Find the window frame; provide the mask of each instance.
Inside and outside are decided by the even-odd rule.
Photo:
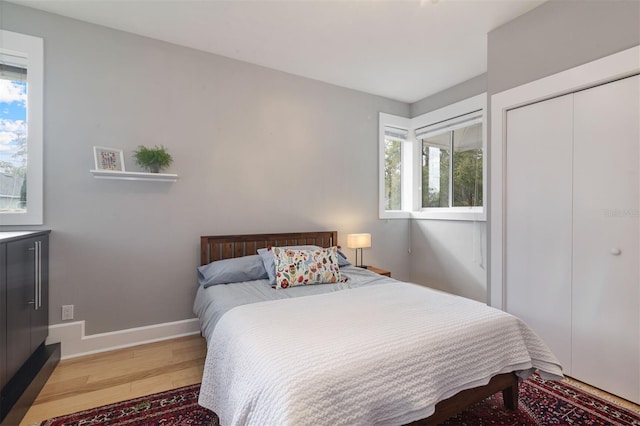
[[[411,163],[412,159],[412,135],[411,120],[406,118],[384,113],[380,113],[379,118],[379,218],[386,219],[410,218],[411,195],[413,179],[406,165]],[[385,201],[385,176],[384,172],[385,168],[385,128],[387,126],[400,128],[408,130],[408,137],[407,141],[401,143],[401,210],[386,210]]]
[[[487,215],[487,177],[488,167],[487,144],[487,103],[486,92],[410,119],[380,112],[379,167],[380,188],[379,193],[380,202],[379,215],[380,219],[399,218],[474,221],[486,221]],[[483,181],[482,189],[483,193],[483,207],[442,207],[422,208],[422,169],[421,165],[422,151],[422,140],[415,139],[416,129],[435,125],[442,122],[450,121],[454,124],[456,118],[480,111],[482,119]],[[403,182],[402,203],[402,211],[384,211],[384,130],[385,126],[403,127],[409,129],[409,138],[403,149],[411,151],[411,155],[402,155]],[[452,152],[451,163],[454,157]]]
[[[41,38],[0,29],[0,55],[4,54],[21,58],[25,60],[27,67],[27,118],[27,193],[26,212],[0,212],[0,225],[43,225],[43,78],[44,74],[43,65],[43,39]]]

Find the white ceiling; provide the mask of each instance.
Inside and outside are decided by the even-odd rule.
[[[411,103],[483,73],[487,67],[487,32],[540,5],[545,0],[506,0],[338,1],[264,0],[260,1],[164,0],[9,0],[14,3],[201,50],[353,89]]]

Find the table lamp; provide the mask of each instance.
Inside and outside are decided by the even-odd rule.
[[[359,234],[347,234],[347,247],[355,249],[355,255],[356,253],[355,262],[355,266],[363,268],[367,268],[363,261],[363,248],[367,248],[371,247],[371,234],[367,233],[363,233]],[[360,264],[358,264],[358,249],[360,252]]]

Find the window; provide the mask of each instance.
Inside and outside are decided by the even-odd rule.
[[[380,149],[379,153],[380,161],[380,202],[379,211],[380,217],[391,218],[408,217],[407,207],[411,199],[410,193],[412,180],[406,165],[411,162],[411,144],[409,140],[409,131],[410,119],[380,113]]]
[[[402,210],[402,144],[407,140],[408,132],[406,129],[401,129],[389,126],[385,126],[384,151],[384,169],[385,191],[384,198],[385,210]]]
[[[403,139],[394,134],[394,127],[390,120],[399,118],[381,113],[380,119],[384,134],[380,144],[384,146],[383,174],[385,183],[383,197],[384,203],[380,218],[389,218],[389,211],[401,211],[406,214],[393,217],[409,217],[429,219],[470,220],[485,220],[484,200],[486,173],[484,150],[484,124],[485,95],[480,95],[406,121],[407,136]],[[396,162],[402,139],[411,146],[405,149],[414,152],[415,161]],[[402,183],[396,182],[400,176],[410,181],[411,188],[407,191]]]
[[[450,178],[451,138],[450,132],[423,139],[422,142],[422,207],[450,207]]]
[[[17,65],[0,64],[0,131],[2,135],[2,148],[0,152],[0,212],[16,212],[21,213],[26,211],[26,186],[27,156],[26,121],[27,123],[26,105],[27,95],[26,66],[19,63],[21,58],[4,56]]]
[[[482,126],[482,110],[448,120],[448,122],[416,129],[416,139],[421,143],[422,155],[422,208],[483,207],[483,149]]]
[[[452,142],[454,154],[452,175],[453,181],[453,207],[483,207],[483,167],[482,124],[478,123],[453,131]]]
[[[42,116],[43,60],[42,39],[7,31],[0,31],[0,225],[42,225]]]

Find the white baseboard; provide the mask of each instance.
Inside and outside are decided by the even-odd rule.
[[[140,327],[85,336],[85,321],[80,321],[50,325],[46,344],[61,342],[61,359],[65,359],[149,343],[200,333],[199,322],[197,318]]]

